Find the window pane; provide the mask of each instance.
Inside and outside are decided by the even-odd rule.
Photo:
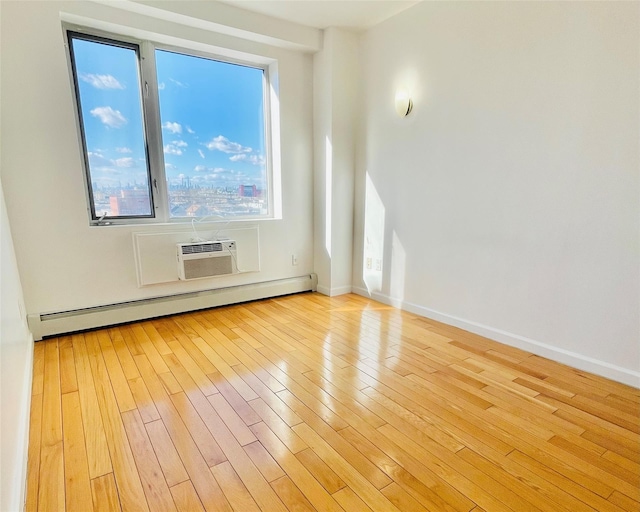
[[[149,177],[144,132],[137,53],[135,48],[116,46],[98,41],[82,39],[74,37],[72,43],[76,83],[88,166],[93,218],[108,217],[151,216],[153,212],[150,194]]]
[[[268,215],[268,183],[264,149],[265,145],[263,86],[264,70],[160,50],[156,50],[156,62],[163,143],[170,215],[174,217],[195,217],[241,215]]]

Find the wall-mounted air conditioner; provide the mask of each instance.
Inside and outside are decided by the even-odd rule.
[[[186,280],[204,278],[238,273],[237,262],[236,242],[231,240],[213,242],[181,243],[177,244],[178,273],[180,280]]]

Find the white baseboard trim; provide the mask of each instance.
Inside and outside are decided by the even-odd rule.
[[[347,294],[352,292],[352,287],[351,285],[329,288],[324,286],[318,285],[317,288],[318,293],[331,297]]]
[[[314,273],[303,276],[190,293],[152,298],[62,312],[32,315],[28,315],[29,327],[36,341],[44,337],[74,332],[175,314],[279,296],[307,291],[315,291],[317,286],[317,277]]]
[[[30,334],[28,342],[30,348],[27,360],[23,385],[23,397],[21,401],[23,405],[23,409],[21,412],[21,422],[23,426],[22,432],[23,436],[18,445],[22,447],[21,467],[18,471],[20,478],[20,483],[18,501],[21,505],[19,510],[24,510],[26,505],[27,491],[28,450],[29,446],[30,418],[32,389],[33,375],[34,339]]]
[[[27,492],[28,451],[32,389],[34,350],[34,340],[28,330],[21,325],[19,332],[11,333],[12,338],[3,346],[3,358],[9,358],[11,368],[9,370],[6,360],[3,364],[8,371],[4,376],[2,404],[3,410],[2,453],[2,477],[0,495],[0,511],[24,512]],[[20,359],[24,364],[19,368]],[[9,380],[7,375],[12,376]]]
[[[640,389],[640,372],[621,367],[574,352],[570,351],[512,333],[407,302],[376,292],[370,293],[365,288],[357,287],[352,287],[352,292],[421,316],[445,323],[491,339],[573,367],[577,369],[589,372]]]

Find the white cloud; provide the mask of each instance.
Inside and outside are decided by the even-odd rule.
[[[198,149],[198,152],[202,159],[203,158],[204,160],[205,156],[202,150]]]
[[[120,175],[124,174],[122,172],[116,169],[109,167],[98,167],[100,168],[92,169],[92,171],[96,170],[100,172],[108,174]]]
[[[195,134],[195,131],[192,129],[191,129],[187,124],[186,129],[189,134]]]
[[[137,167],[135,159],[131,157],[124,157],[113,160],[106,157],[100,153],[94,152],[88,152],[89,162],[92,173],[96,171],[103,173],[116,174],[123,174],[118,168],[126,168]]]
[[[172,133],[182,133],[182,127],[179,123],[166,121],[162,126],[165,130],[166,129]]]
[[[252,148],[243,146],[239,143],[230,141],[225,136],[219,135],[211,140],[210,142],[205,144],[208,149],[213,150],[217,150],[228,154],[233,153],[233,154],[248,153],[252,152]]]
[[[129,157],[125,157],[117,159],[113,162],[115,163],[117,167],[130,167],[134,166],[135,163],[133,158]]]
[[[169,80],[179,87],[184,88],[188,87],[188,84],[185,84],[176,80],[172,78],[169,78]]]
[[[215,173],[219,174],[222,173],[233,173],[236,171],[231,170],[227,170],[223,168],[217,167],[213,168],[211,167],[207,167],[203,165],[197,165],[194,167],[194,171],[200,173],[204,172]],[[208,175],[211,176],[211,174]]]
[[[171,144],[166,144],[163,149],[165,154],[182,155],[182,150],[178,148]]]
[[[132,153],[132,150],[130,148],[126,147],[117,147],[116,150],[119,153],[128,154]]]
[[[90,114],[95,117],[98,117],[102,123],[110,127],[115,128],[119,128],[125,125],[127,122],[126,118],[122,115],[120,111],[112,109],[112,108],[108,106],[106,107],[98,107],[90,111]]]
[[[264,157],[261,155],[243,153],[241,154],[232,155],[229,159],[234,162],[241,161],[245,161],[254,165],[264,165]]]
[[[166,86],[164,82],[162,82],[158,84],[158,90],[164,90]]]
[[[88,83],[94,87],[98,89],[125,89],[124,85],[121,84],[116,78],[111,75],[101,75],[97,74],[81,73],[79,77],[83,81]]]
[[[177,169],[177,166],[174,165],[170,163],[165,162],[165,169],[171,169],[169,170]]]
[[[165,154],[182,155],[184,150],[180,149],[189,146],[186,142],[179,140],[175,140],[170,143],[164,146],[163,150]]]
[[[88,153],[89,161],[91,168],[98,167],[107,166],[112,165],[112,161],[108,159],[98,152],[93,152],[89,151]]]

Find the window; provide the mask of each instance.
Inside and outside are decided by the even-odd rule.
[[[91,223],[183,220],[207,217],[268,217],[272,215],[272,179],[269,162],[268,69],[255,64],[229,62],[183,50],[159,47],[151,42],[132,42],[68,31],[70,56],[84,156]]]

